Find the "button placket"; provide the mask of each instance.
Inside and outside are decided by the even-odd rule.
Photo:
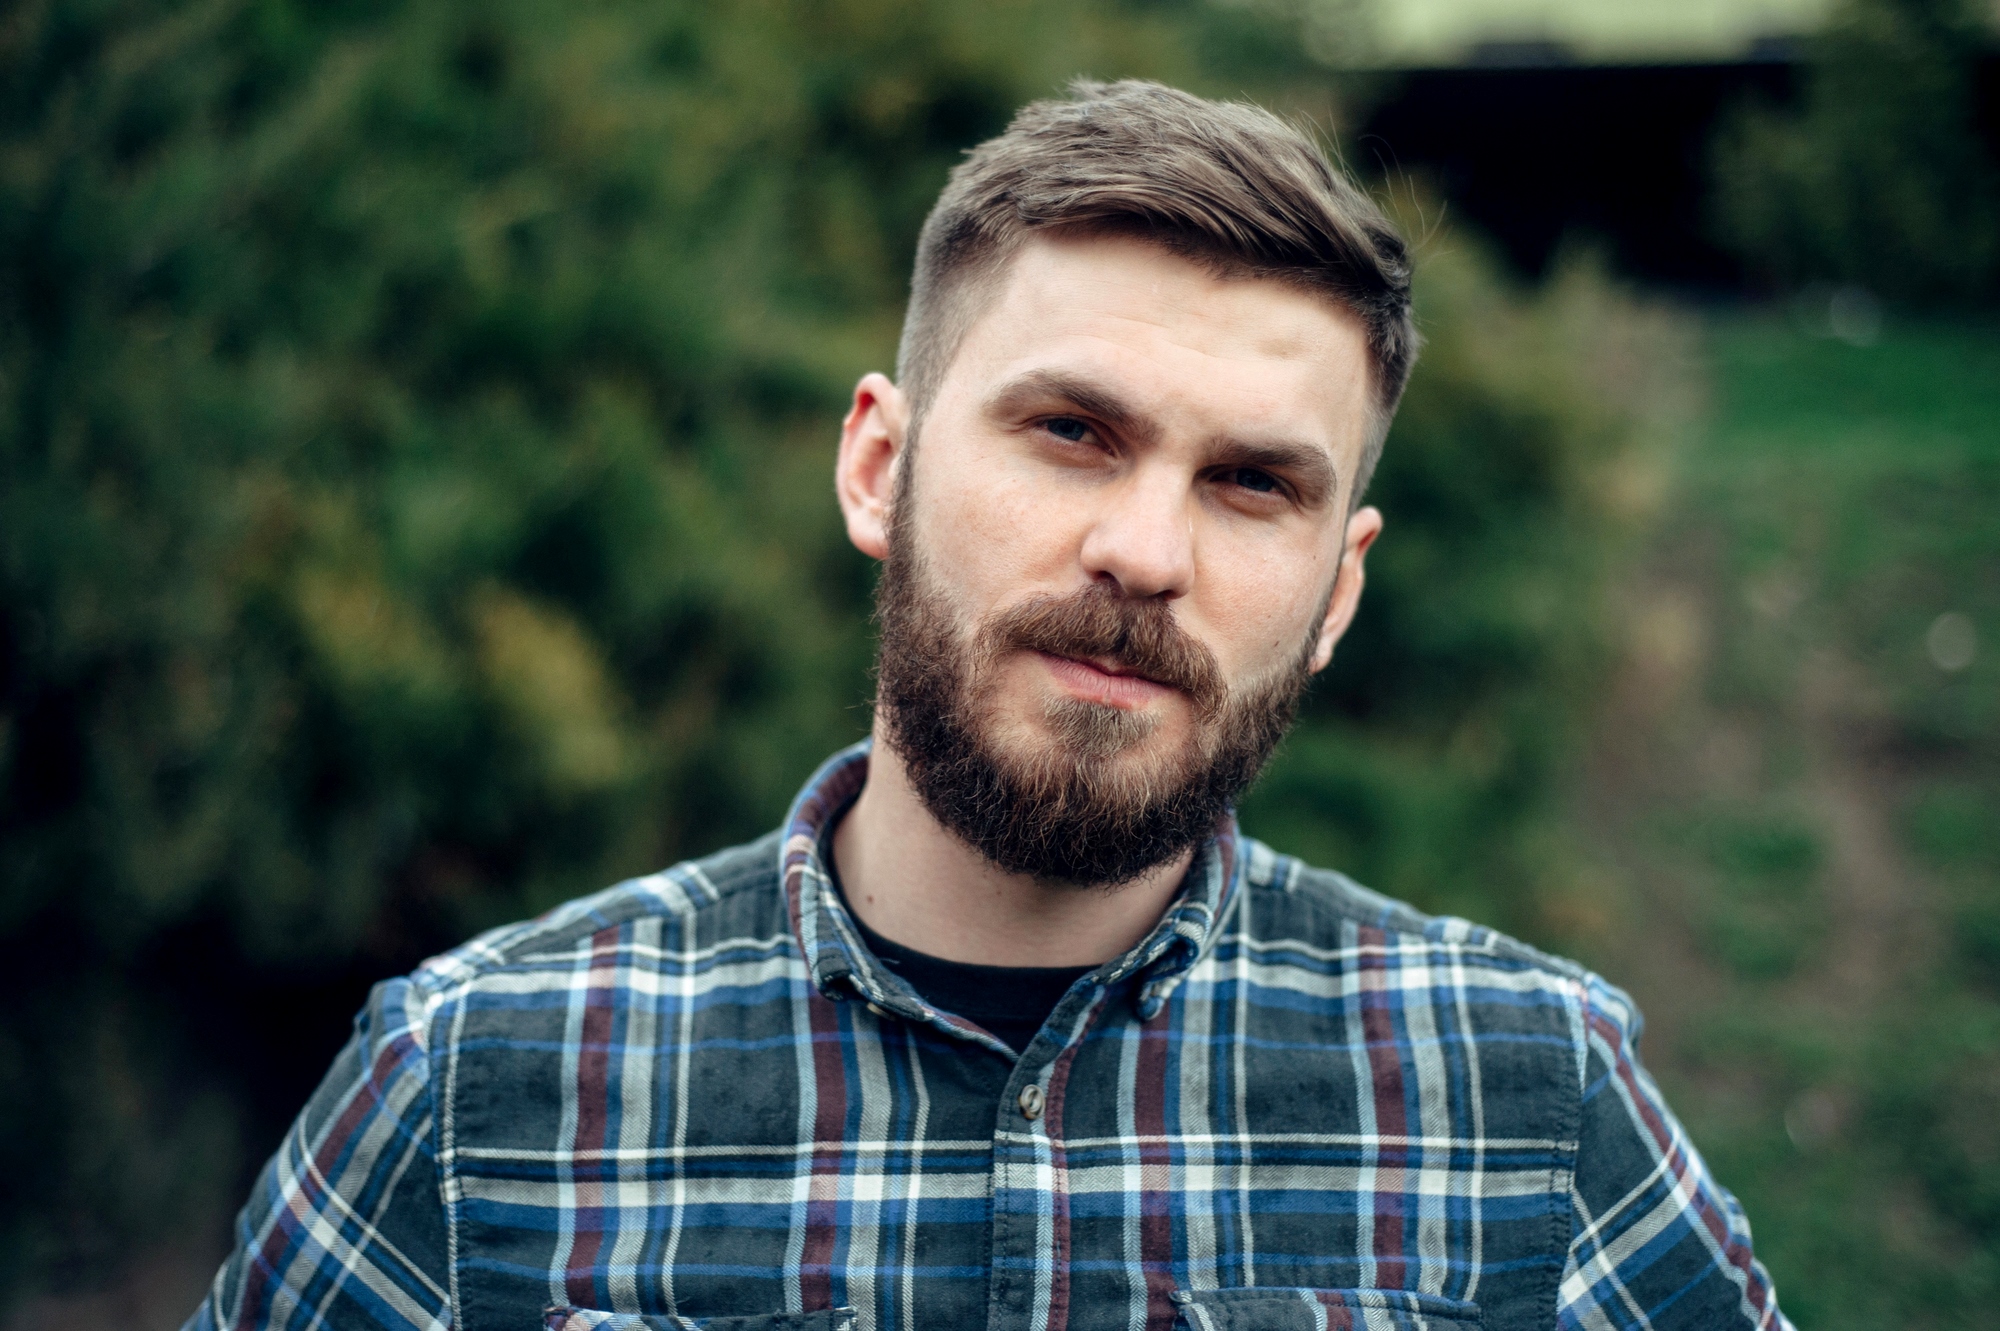
[[[994,1150],[995,1213],[993,1217],[989,1331],[1032,1331],[1039,1294],[1033,1273],[1039,1258],[1042,1237],[1037,1216],[1048,1214],[1046,1167],[1048,1094],[1039,1081],[1049,1075],[1049,1068],[1016,1065],[1011,1098],[1003,1092],[997,1108]]]

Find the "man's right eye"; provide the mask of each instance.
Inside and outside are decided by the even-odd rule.
[[[1047,419],[1043,427],[1056,436],[1069,442],[1082,442],[1090,432],[1089,424],[1078,418],[1063,416]]]

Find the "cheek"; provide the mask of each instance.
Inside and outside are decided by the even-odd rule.
[[[977,615],[1034,590],[1069,591],[1060,574],[1075,563],[1076,525],[1059,488],[1019,474],[1004,456],[968,448],[960,456],[919,472],[917,528],[927,557],[938,576],[962,598],[961,607]]]
[[[1261,674],[1289,663],[1319,626],[1326,593],[1332,582],[1334,565],[1290,544],[1282,549],[1231,552],[1232,557],[1211,561],[1205,581],[1211,593],[1203,614],[1214,626],[1214,642],[1229,674],[1238,678]]]

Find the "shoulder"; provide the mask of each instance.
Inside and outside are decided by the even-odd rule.
[[[577,948],[606,931],[695,924],[710,916],[729,916],[731,925],[764,934],[784,921],[784,904],[779,890],[778,851],[780,834],[775,831],[752,841],[569,901],[533,919],[489,930],[456,948],[425,961],[409,978],[409,984],[433,1009],[456,993],[494,976],[537,969],[573,956]]]
[[[1452,985],[1468,985],[1493,1002],[1540,1008],[1567,1026],[1566,1036],[1580,1056],[1593,1041],[1627,1047],[1636,1040],[1641,1018],[1627,994],[1578,962],[1549,953],[1499,931],[1456,916],[1432,915],[1361,885],[1340,872],[1311,865],[1246,836],[1244,932],[1252,947],[1303,944],[1302,964],[1321,952],[1336,969],[1346,969],[1359,951],[1384,958],[1403,971],[1420,971],[1433,984],[1440,967],[1449,967],[1457,978]]]

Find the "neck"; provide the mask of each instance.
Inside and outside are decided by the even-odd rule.
[[[1016,967],[1094,966],[1123,954],[1149,934],[1176,895],[1193,856],[1191,849],[1138,879],[1109,891],[1043,881],[1003,870],[946,830],[923,806],[897,753],[885,742],[878,723],[866,783],[855,804],[834,830],[833,852],[849,907],[874,931],[911,949],[947,960]]]

